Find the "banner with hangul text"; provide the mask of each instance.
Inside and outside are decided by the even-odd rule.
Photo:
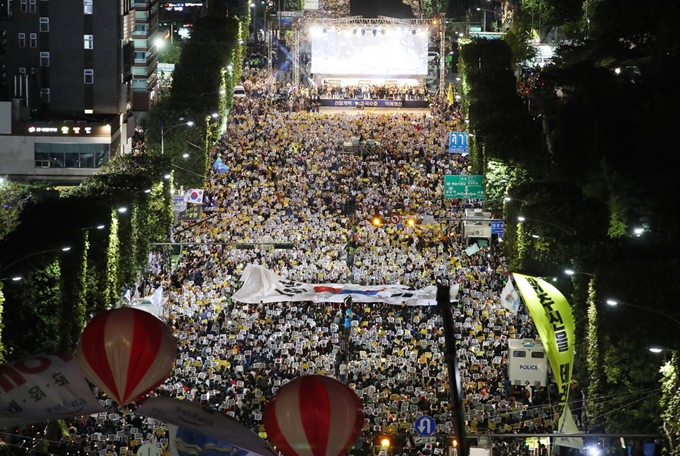
[[[570,305],[562,293],[549,283],[539,278],[513,273],[513,277],[524,302],[528,309],[544,348],[557,385],[560,396],[560,404],[563,408],[560,418],[560,423],[564,422],[566,414],[570,414],[567,403],[573,368],[575,343],[574,320]]]
[[[437,286],[432,286],[416,289],[402,285],[385,285],[365,286],[353,284],[310,284],[285,280],[272,271],[258,265],[251,264],[246,266],[241,277],[242,286],[232,297],[233,301],[249,304],[254,304],[276,302],[293,302],[310,301],[318,303],[343,302],[347,297],[351,297],[354,302],[369,303],[384,303],[398,305],[405,304],[409,306],[436,306],[436,300]],[[458,293],[459,285],[453,283],[450,289],[450,300],[455,301]]]
[[[0,365],[0,428],[40,422],[49,419],[58,419],[104,412],[106,410],[98,403],[72,355],[53,355],[39,354],[25,359]]]

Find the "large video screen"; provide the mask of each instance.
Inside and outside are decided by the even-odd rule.
[[[428,69],[427,62],[429,34],[427,28],[371,28],[341,29],[314,27],[311,32],[312,51],[311,68],[312,73],[319,74],[362,75],[426,75]]]

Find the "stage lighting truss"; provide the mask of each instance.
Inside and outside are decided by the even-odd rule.
[[[303,25],[312,30],[316,27],[320,30],[325,28],[328,31],[337,30],[337,31],[350,29],[354,35],[360,30],[365,34],[367,30],[377,35],[377,33],[384,34],[392,28],[396,28],[400,27],[408,31],[416,31],[420,33],[424,32],[430,28],[438,29],[440,22],[438,19],[399,19],[380,16],[377,18],[364,18],[360,16],[354,16],[345,18],[312,18],[300,20],[297,24],[299,26]]]

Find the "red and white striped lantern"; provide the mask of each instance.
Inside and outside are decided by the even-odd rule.
[[[275,397],[268,402],[264,414],[264,424],[268,439],[286,456],[341,456],[356,442],[365,421],[361,402],[354,391],[340,381],[322,375],[307,375],[296,379],[280,388]]]
[[[177,345],[169,327],[150,313],[130,308],[120,308],[101,313],[94,317],[84,329],[77,348],[76,355],[79,367],[86,378],[122,405],[132,402],[163,383],[170,373],[177,355]]]

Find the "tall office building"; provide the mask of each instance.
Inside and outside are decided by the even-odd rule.
[[[132,71],[133,79],[133,111],[138,112],[148,111],[157,96],[158,79],[157,75],[158,53],[158,46],[157,39],[161,36],[158,32],[160,15],[159,10],[160,4],[158,0],[133,0],[133,6],[135,10],[135,24],[132,36],[134,44],[134,59]]]
[[[157,0],[0,0],[0,175],[59,181],[79,180],[93,173],[114,155],[131,151],[131,139],[135,125],[133,112],[133,68],[136,55],[133,37],[136,30],[135,6],[139,3],[149,10],[149,4],[155,4]]]

